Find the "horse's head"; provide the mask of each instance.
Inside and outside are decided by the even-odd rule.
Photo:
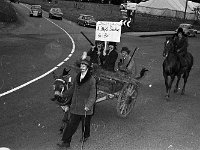
[[[174,52],[174,41],[173,37],[166,37],[166,41],[164,42],[164,46],[163,57],[167,57],[169,53],[170,52]]]
[[[52,98],[53,101],[57,100],[58,101],[62,101],[62,98],[63,92],[69,88],[69,84],[71,83],[71,77],[69,73],[71,71],[66,69],[66,67],[63,71],[63,74],[59,76],[57,76],[53,71],[53,76],[55,80],[53,84],[54,96],[53,100]]]

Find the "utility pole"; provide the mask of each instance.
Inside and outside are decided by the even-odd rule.
[[[186,0],[185,8],[184,17],[184,21],[186,18],[186,13],[188,2],[188,0]]]

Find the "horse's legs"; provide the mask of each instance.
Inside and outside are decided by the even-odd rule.
[[[189,74],[190,71],[186,71],[183,76],[184,82],[184,84],[182,90],[181,95],[184,95],[185,92],[185,88]]]
[[[163,73],[163,74],[165,81],[166,93],[166,97],[168,98],[169,97],[168,92],[169,89],[168,84],[168,76],[167,75]]]
[[[184,83],[181,94],[182,96],[185,92],[185,88],[187,81],[187,80],[189,76],[190,71],[193,65],[193,57],[189,52],[188,55],[188,69],[184,72],[183,79],[184,79]]]
[[[168,92],[168,88],[169,90],[168,85],[168,77],[166,77],[165,80],[166,92],[167,94]]]
[[[172,84],[175,78],[175,75],[171,76],[169,85],[168,86],[168,91],[167,96],[169,99],[170,95],[170,92]]]
[[[69,123],[70,115],[69,111],[65,112],[64,113],[64,117],[63,115],[62,123],[60,129],[59,128],[61,135],[68,124]]]
[[[175,86],[174,93],[177,93],[178,91],[178,87],[181,76],[181,74],[177,76],[177,81]]]

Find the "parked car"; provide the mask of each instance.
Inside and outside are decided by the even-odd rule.
[[[197,30],[193,28],[194,27],[190,24],[184,23],[180,24],[179,27],[175,30],[177,33],[178,28],[180,28],[181,27],[186,35],[191,36],[196,36],[197,32]]]
[[[19,0],[10,0],[10,2],[17,3],[19,3]]]
[[[36,16],[41,17],[42,17],[42,12],[41,5],[32,5],[30,10],[30,14],[29,12],[30,17],[34,16],[38,17]]]
[[[92,15],[79,14],[81,15],[78,17],[78,22],[76,22],[80,25],[85,26],[95,27],[97,22]]]
[[[60,8],[51,8],[49,12],[49,18],[58,18],[58,19],[62,20],[63,14]]]

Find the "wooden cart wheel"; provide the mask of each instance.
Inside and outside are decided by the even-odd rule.
[[[136,84],[130,83],[126,83],[122,89],[120,94],[118,98],[117,107],[117,114],[121,117],[125,118],[131,111],[132,109],[135,105],[138,94],[138,86]]]

